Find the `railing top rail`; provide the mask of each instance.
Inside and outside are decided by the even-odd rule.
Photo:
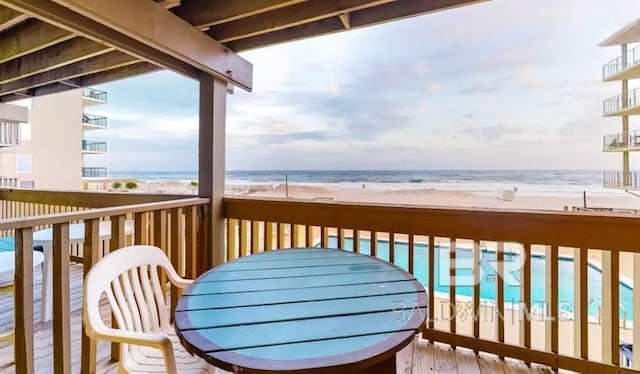
[[[383,232],[408,233],[423,235],[537,244],[552,244],[575,248],[607,249],[640,252],[640,242],[636,239],[640,228],[640,217],[614,212],[583,212],[518,210],[382,204],[378,203],[359,203],[237,197],[224,197],[225,216],[229,218],[335,227]]]
[[[50,190],[41,190],[10,188],[0,188],[0,200],[25,202],[26,203],[39,203],[88,208],[99,208],[148,203],[193,198],[198,197],[193,195],[179,194],[158,194],[127,192],[74,191]]]
[[[129,205],[115,207],[101,208],[96,208],[78,212],[71,212],[20,218],[16,218],[4,220],[0,220],[0,230],[12,230],[52,224],[65,223],[73,221],[77,221],[100,218],[110,216],[124,215],[130,213],[136,213],[154,211],[207,204],[210,200],[207,198],[187,198],[183,199],[159,202]]]
[[[98,119],[107,118],[106,116],[91,114],[87,113],[83,113],[83,117],[85,117],[89,119]]]

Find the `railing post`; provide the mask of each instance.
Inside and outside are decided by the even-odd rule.
[[[588,342],[588,303],[588,248],[576,248],[574,251],[574,348],[575,356],[588,360],[589,349]]]
[[[182,214],[182,208],[173,208],[171,211],[171,235],[170,258],[172,264],[180,276],[184,276],[182,256],[183,255],[184,233],[184,226]],[[170,294],[171,298],[170,302],[171,312],[171,321],[173,319],[180,294],[180,290],[171,283]]]
[[[53,248],[52,252],[53,274],[53,331],[54,373],[59,374],[71,374],[71,369],[70,302],[70,280],[69,265],[70,261],[69,244],[69,223],[53,224]]]
[[[619,296],[619,252],[611,250],[603,250],[602,255],[602,361],[610,364],[619,365]]]
[[[99,231],[99,219],[92,219],[85,221],[85,235],[83,247],[83,255],[84,279],[94,264],[98,261],[100,248]],[[84,318],[83,319],[82,346],[81,365],[81,374],[91,374],[96,372],[96,363],[97,347],[96,342],[90,339],[86,334],[86,328]]]
[[[111,229],[110,248],[110,252],[113,252],[117,250],[126,246],[125,239],[125,215],[118,215],[116,216],[110,217],[111,221]],[[119,361],[120,357],[120,344],[116,343],[111,343],[111,358],[116,361]],[[115,316],[112,315],[112,327],[117,329],[117,322]]]
[[[14,286],[15,322],[15,340],[14,344],[15,364],[16,373],[27,374],[34,374],[34,341],[33,318],[33,228],[15,229],[15,282]]]

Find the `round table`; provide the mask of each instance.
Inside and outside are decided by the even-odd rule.
[[[397,266],[373,257],[339,250],[312,248],[302,248],[266,252],[242,258],[219,266],[203,274],[186,289],[178,303],[175,316],[176,331],[186,350],[225,370],[246,373],[272,373],[282,371],[301,373],[396,373],[395,353],[410,343],[424,324],[427,314],[427,295],[425,289],[414,277]]]

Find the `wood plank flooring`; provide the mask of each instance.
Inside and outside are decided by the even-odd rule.
[[[460,349],[452,350],[449,346],[429,343],[423,339],[418,339],[397,355],[397,374],[461,373],[468,374],[502,374],[540,372],[551,373],[547,368],[528,368],[522,364],[500,361],[495,356],[481,354],[477,356],[470,351]],[[36,373],[48,374],[53,372],[52,323],[40,323],[41,269],[37,269],[34,273],[34,296],[35,364]],[[80,373],[81,320],[82,316],[81,310],[82,282],[82,266],[75,264],[70,267],[71,300],[72,314],[71,312],[72,362],[73,373]],[[13,325],[13,300],[11,295],[0,294],[0,333],[8,330]],[[98,373],[117,374],[117,364],[109,361],[109,345],[101,341],[98,345]],[[13,363],[13,345],[9,343],[0,343],[0,374],[16,373]],[[111,318],[105,305],[103,309],[103,316],[107,321]],[[217,369],[216,374],[227,373]]]

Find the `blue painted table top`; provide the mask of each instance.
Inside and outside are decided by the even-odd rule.
[[[421,284],[410,274],[396,266],[373,257],[332,249],[303,248],[266,252],[242,258],[219,266],[203,274],[186,289],[178,303],[175,317],[177,333],[186,349],[218,367],[234,372],[234,368],[240,368],[246,373],[271,373],[281,371],[302,372],[337,372],[349,372],[350,368],[360,370],[377,361],[387,359],[409,343],[424,324],[427,314],[427,295]]]

